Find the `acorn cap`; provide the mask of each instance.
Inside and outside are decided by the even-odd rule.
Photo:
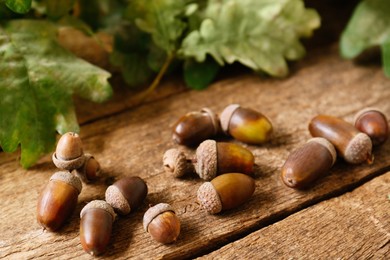
[[[215,113],[210,109],[206,107],[204,108],[203,109],[202,107],[201,112],[207,113],[210,118],[214,129],[214,131],[213,135],[215,135],[219,132],[220,128],[220,122],[218,117],[216,113]]]
[[[220,198],[216,190],[212,184],[211,182],[204,182],[199,188],[197,192],[197,198],[202,207],[211,214],[215,214],[219,213],[222,209],[222,203]]]
[[[50,178],[50,181],[61,181],[66,183],[72,186],[80,193],[82,189],[82,185],[81,181],[78,177],[73,175],[68,171],[57,171],[59,172],[55,172]]]
[[[171,206],[169,204],[165,203],[161,203],[149,208],[145,213],[143,219],[143,226],[145,231],[148,232],[148,227],[152,220],[160,214],[165,212],[168,211],[175,213],[175,212]]]
[[[378,112],[382,114],[384,113],[377,108],[373,107],[368,107],[366,108],[365,108],[357,112],[354,117],[353,121],[354,123],[365,113],[373,111]]]
[[[229,127],[230,121],[231,118],[236,109],[237,109],[241,106],[238,104],[231,104],[224,109],[220,116],[221,127],[223,131],[227,134],[228,134]]]
[[[332,158],[332,167],[336,161],[337,157],[337,153],[333,144],[328,141],[327,139],[320,137],[316,137],[308,140],[307,143],[311,142],[315,142],[320,144],[326,148],[330,153]]]
[[[112,207],[106,201],[102,200],[94,200],[90,202],[81,210],[80,214],[80,218],[82,218],[85,213],[90,209],[102,209],[107,211],[112,217],[113,221],[115,220],[116,215]]]
[[[348,162],[352,164],[358,164],[363,162],[366,161],[371,164],[373,162],[372,147],[372,143],[370,137],[366,134],[362,133],[358,133],[358,134],[354,136],[352,140],[348,143],[347,147],[345,150],[344,159]]]
[[[200,177],[201,178],[205,180],[210,180],[216,177],[217,173],[217,142],[213,140],[206,140],[200,144],[196,151],[196,161],[195,168],[196,172]]]
[[[165,171],[168,172],[173,173],[174,177],[180,177],[184,175],[188,170],[188,166],[189,164],[186,157],[183,152],[177,149],[168,149],[164,154],[163,159],[163,163]]]
[[[107,188],[107,189],[105,193],[105,198],[107,202],[121,214],[125,215],[131,212],[131,208],[127,200],[117,186],[113,185],[112,185]]]
[[[84,164],[85,160],[85,156],[83,155],[80,156],[74,159],[68,160],[61,159],[57,157],[56,152],[52,154],[52,160],[56,167],[60,169],[71,170],[73,170],[79,168]]]

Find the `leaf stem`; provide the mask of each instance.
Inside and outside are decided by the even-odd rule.
[[[151,84],[150,85],[146,90],[140,93],[137,99],[138,102],[140,103],[149,95],[154,91],[159,84],[162,78],[165,74],[170,65],[173,60],[175,56],[176,55],[172,52],[173,53],[169,53],[162,66],[158,73]]]

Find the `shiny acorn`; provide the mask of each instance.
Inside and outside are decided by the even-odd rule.
[[[44,228],[51,231],[55,231],[59,229],[71,215],[75,209],[77,204],[78,196],[82,188],[82,184],[79,178],[66,171],[59,171],[52,175],[49,182],[42,191],[39,197],[37,207],[37,220]]]
[[[80,238],[81,244],[84,250],[88,253],[94,256],[104,253],[109,243],[112,231],[113,223],[115,219],[115,214],[113,208],[106,202],[102,200],[95,200],[88,203],[82,210],[80,214]]]
[[[309,140],[308,142],[291,153],[282,167],[281,176],[283,181],[287,186],[292,188],[301,189],[309,187],[314,181],[328,173],[328,172],[335,162],[337,158],[337,154],[333,145],[327,140],[321,137],[317,137]]]
[[[212,137],[216,135],[220,130],[220,125],[218,116],[214,112],[208,108],[203,108],[201,111],[191,112],[183,116],[174,124],[172,137],[175,142],[182,145],[190,146],[197,145],[203,141]]]
[[[213,140],[206,140],[199,145],[196,151],[196,158],[192,160],[188,160],[182,152],[173,150],[169,150],[164,154],[163,163],[165,170],[172,173],[176,176],[181,176],[188,172],[189,170],[194,168],[197,174],[204,180],[210,180],[223,173],[234,172],[238,172],[246,174],[252,174],[254,163],[254,156],[250,151],[240,145],[231,143],[217,142]],[[192,164],[194,165],[192,167],[188,166]]]
[[[116,212],[122,215],[128,214],[133,211],[140,206],[146,197],[148,192],[148,188],[144,180],[137,176],[130,177],[125,177],[117,181],[106,189],[105,197],[106,201],[114,208]]]
[[[374,146],[383,144],[388,138],[389,134],[389,130],[388,121],[385,115],[379,110],[375,108],[366,108],[356,113],[354,120],[354,124],[357,129],[362,132],[367,134],[371,139]]]
[[[76,169],[76,173],[78,177],[82,180],[87,183],[92,182],[96,180],[100,177],[101,173],[101,168],[99,162],[90,154],[85,154],[85,159],[84,163],[80,168]]]
[[[180,233],[180,221],[172,207],[168,204],[164,203],[160,203],[146,210],[143,219],[143,226],[145,231],[151,235],[153,239],[161,243],[166,244],[172,243],[176,241]]]
[[[273,127],[270,121],[267,117],[260,113],[252,109],[248,108],[244,108],[237,104],[233,104],[226,107],[223,111],[220,116],[221,120],[221,125],[222,129],[226,134],[230,135],[235,139],[245,143],[252,144],[263,144],[269,140],[273,131]]]
[[[57,168],[71,171],[75,169],[79,168],[83,165],[85,161],[85,157],[83,151],[81,139],[77,133],[69,132],[61,136],[57,144],[56,150],[52,157],[53,162]]]
[[[336,148],[338,155],[344,158],[345,161],[352,164],[358,164],[364,162],[373,163],[372,147],[372,143],[368,135],[357,130],[354,126],[339,118],[326,115],[318,115],[311,120],[309,124],[309,131],[313,137],[323,137],[332,143]]]
[[[216,214],[224,210],[227,210],[238,207],[248,200],[251,197],[255,190],[255,183],[254,179],[247,175],[239,173],[227,173],[216,177],[210,182],[206,182],[202,184],[199,188],[197,192],[197,198],[202,207],[210,214]]]

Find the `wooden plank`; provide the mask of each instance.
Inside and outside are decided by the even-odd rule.
[[[0,172],[2,207],[0,215],[0,257],[20,258],[90,258],[80,247],[78,235],[79,220],[78,215],[82,207],[90,200],[103,197],[105,188],[116,178],[127,175],[139,175],[148,182],[149,194],[142,208],[126,217],[119,218],[115,224],[111,243],[105,256],[113,258],[175,258],[192,257],[209,252],[279,219],[317,202],[342,193],[384,172],[390,163],[390,142],[375,150],[376,160],[373,165],[351,166],[339,161],[329,175],[317,183],[312,189],[305,191],[295,191],[284,186],[279,177],[279,170],[290,151],[305,142],[309,137],[307,122],[318,113],[326,113],[351,119],[356,111],[364,107],[374,105],[383,109],[386,114],[390,116],[390,83],[379,67],[360,67],[339,58],[337,47],[319,49],[296,66],[291,77],[282,80],[272,79],[262,79],[253,75],[243,75],[218,82],[203,92],[191,91],[173,96],[95,121],[82,127],[81,132],[86,151],[93,153],[101,163],[108,177],[93,185],[84,185],[84,189],[79,198],[79,204],[68,224],[58,233],[43,232],[34,219],[38,194],[55,169],[48,156],[29,171],[22,170],[16,161],[6,161],[1,164]],[[200,209],[196,199],[196,190],[203,182],[193,176],[177,180],[163,171],[161,161],[164,150],[175,146],[171,140],[170,127],[178,117],[189,111],[207,106],[219,112],[229,103],[237,103],[263,111],[272,121],[276,130],[272,142],[263,146],[247,146],[255,154],[258,167],[256,174],[256,192],[249,202],[237,209],[212,217]],[[161,202],[171,202],[182,222],[182,233],[177,243],[167,246],[156,243],[142,229],[142,217],[149,204],[155,204]]]
[[[390,172],[374,179],[353,191],[336,198],[322,202],[314,206],[296,213],[277,223],[255,232],[242,239],[227,245],[199,259],[202,259],[311,259],[388,259],[390,255],[390,202],[388,197],[390,184]]]

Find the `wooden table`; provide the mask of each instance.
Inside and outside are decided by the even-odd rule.
[[[56,170],[48,155],[35,166],[25,171],[18,163],[18,154],[0,154],[0,258],[21,259],[92,259],[82,249],[79,239],[79,212],[85,204],[94,199],[103,199],[106,187],[120,177],[137,175],[145,180],[149,188],[147,199],[139,209],[127,216],[118,218],[114,225],[110,246],[103,257],[113,259],[123,258],[154,259],[160,258],[273,259],[390,259],[390,142],[374,150],[375,162],[371,165],[349,165],[339,159],[328,175],[307,190],[299,191],[286,187],[280,179],[280,169],[290,152],[307,141],[310,137],[307,126],[310,119],[321,112],[351,120],[357,111],[368,106],[380,107],[390,119],[390,80],[385,77],[379,64],[361,66],[339,58],[337,45],[315,49],[302,61],[294,65],[291,76],[285,79],[269,79],[246,73],[223,78],[204,91],[188,91],[176,80],[166,80],[146,103],[135,107],[131,92],[118,88],[113,100],[104,105],[97,105],[78,100],[77,105],[84,150],[94,154],[103,167],[105,176],[96,183],[83,186],[76,210],[65,226],[58,233],[51,233],[43,230],[36,221],[36,206],[39,193],[50,177]],[[245,146],[253,152],[258,166],[255,173],[256,189],[252,198],[239,208],[216,215],[208,215],[196,202],[196,190],[204,182],[195,176],[176,179],[163,171],[162,156],[165,150],[177,146],[171,139],[171,125],[186,112],[208,107],[219,113],[227,104],[237,103],[260,110],[272,120],[276,132],[270,143],[260,146]],[[182,224],[182,231],[176,244],[162,245],[152,240],[142,227],[142,218],[149,205],[160,202],[170,203],[176,210]],[[183,148],[192,155],[194,150]]]

